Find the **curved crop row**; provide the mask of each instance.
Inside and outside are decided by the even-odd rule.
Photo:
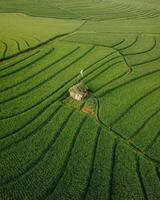
[[[20,53],[21,52],[20,43],[15,39],[12,40],[15,41],[16,45],[17,45],[18,53]]]
[[[141,54],[147,53],[151,51],[155,48],[157,43],[156,38],[153,38],[153,44],[149,49],[138,52],[134,53],[126,53],[123,55],[127,56],[131,56]]]
[[[86,82],[90,82],[91,81],[100,75],[108,70],[114,66],[120,63],[122,63],[122,61],[118,61],[114,63],[113,63],[108,66],[107,67],[107,68],[102,70],[102,71],[97,74],[96,74]]]
[[[123,71],[125,72],[115,77],[109,81],[98,87],[95,91],[96,92],[100,90],[104,90],[102,89],[107,88],[105,87],[112,83],[118,80],[119,80],[129,73],[128,69],[127,71]]]
[[[112,162],[111,167],[110,178],[108,192],[108,199],[112,199],[113,191],[113,177],[115,165],[116,163],[115,164],[116,160],[115,161],[116,156],[117,142],[116,140],[113,147],[112,156]]]
[[[12,191],[12,192],[16,197],[17,198],[23,198],[23,196],[20,196],[26,194],[26,190],[23,190],[23,185],[27,186],[29,182],[31,185],[36,182],[36,188],[32,187],[30,187],[30,192],[31,192],[28,197],[29,198],[33,197],[33,194],[38,198],[39,195],[43,194],[50,185],[53,179],[55,179],[63,172],[62,168],[64,165],[67,159],[67,157],[73,146],[79,134],[79,130],[83,124],[85,120],[84,117],[87,118],[83,115],[79,115],[79,114],[75,112],[71,117],[71,118],[62,131],[57,140],[53,146],[48,152],[42,160],[34,166],[34,168],[19,179],[0,188],[0,190],[2,194],[6,191],[4,190]],[[15,192],[15,188],[19,187],[20,186],[22,190],[19,190],[19,194]],[[39,174],[39,175],[37,179],[36,175]],[[58,155],[59,159],[56,159]],[[59,127],[55,124],[57,128]],[[71,134],[68,134],[68,130],[69,132]],[[52,139],[52,134],[50,134]],[[41,191],[38,190],[41,188]],[[33,144],[33,148],[35,148],[34,146]],[[46,167],[47,164],[47,169]]]
[[[149,143],[149,139],[152,139],[156,133],[156,129],[159,127],[153,127],[155,126],[157,126],[159,113],[159,106],[157,101],[159,97],[159,93],[157,92],[150,96],[149,96],[139,103],[136,107],[132,108],[132,110],[124,115],[124,116],[118,123],[114,125],[114,129],[121,133],[124,137],[129,139],[128,140],[129,142],[133,142],[139,148],[143,151],[143,148]],[[112,121],[112,119],[114,119],[116,115],[116,110],[114,109],[113,108],[113,113],[111,113],[110,114],[111,110],[108,115],[110,120],[107,121]],[[124,102],[122,101],[121,105],[125,108],[126,106]],[[147,106],[150,101],[152,106],[148,107]],[[145,134],[146,128],[150,134]],[[121,113],[121,109],[117,109],[117,112]],[[104,119],[104,112],[102,112],[103,116]],[[134,123],[130,123],[133,121],[134,119]],[[152,126],[153,123],[155,125],[153,126]],[[153,153],[152,156],[154,157]],[[151,124],[150,125],[150,126],[147,125]],[[138,137],[137,139],[135,138]]]
[[[132,66],[136,66],[150,63],[154,61],[156,61],[160,59],[160,56],[157,57],[146,61],[145,61],[133,64]]]
[[[50,64],[45,67],[34,74],[33,74],[25,79],[16,83],[11,85],[12,86],[7,87],[0,91],[3,92],[4,92],[8,90],[9,89],[11,89],[21,84],[26,82],[27,81],[28,81],[33,78],[39,74],[43,72],[46,72],[44,71],[50,68],[50,67],[54,67],[52,66],[58,63],[63,59],[66,58],[79,49],[79,47],[78,47],[74,49],[60,58],[56,60]]]
[[[22,141],[33,135],[39,130],[45,126],[50,120],[57,112],[61,107],[62,106],[57,107],[54,111],[54,112],[50,114],[48,110],[49,107],[54,105],[52,104],[43,110],[40,110],[39,113],[30,120],[24,125],[17,130],[15,130],[7,135],[1,136],[0,140],[3,140],[2,143],[0,151],[0,153],[11,147],[16,144],[17,144]],[[47,119],[44,115],[45,111],[47,114]],[[39,123],[39,117],[41,121]],[[53,109],[52,106],[51,108]],[[5,140],[8,139],[7,141]],[[48,115],[49,113],[49,117]],[[42,121],[41,119],[42,117]],[[13,138],[10,138],[11,137]]]
[[[39,50],[32,53],[32,54],[25,57],[17,61],[10,64],[0,66],[1,67],[2,67],[0,70],[0,72],[5,70],[9,68],[9,69],[13,67],[18,64],[20,64],[20,63],[25,61],[35,55],[39,53],[41,51]]]
[[[119,51],[122,51],[127,49],[135,45],[137,42],[139,38],[139,35],[137,35],[134,41],[128,45],[124,47],[116,49]]]
[[[144,95],[139,98],[132,104],[123,112],[111,123],[113,127],[114,123],[115,124],[127,113],[135,106],[141,101],[148,96],[160,89],[160,86],[159,86],[157,87],[156,87],[148,92]]]
[[[94,153],[96,145],[98,130],[98,129],[97,125],[92,122],[88,120],[87,122],[82,128],[74,148],[74,150],[72,153],[69,161],[63,176],[56,188],[49,197],[49,199],[56,198],[59,196],[59,191],[62,186],[64,188],[64,192],[67,191],[65,190],[70,191],[67,196],[70,198],[75,197],[75,194],[79,199],[83,199],[84,195],[86,195],[86,191],[92,171],[89,171],[92,169],[92,165]],[[73,181],[69,186],[67,182],[69,178],[68,174],[71,173],[72,165],[73,167]],[[75,187],[76,193],[72,193],[72,189],[74,188],[75,184],[79,179],[80,184]],[[79,164],[79,169],[81,170],[76,169],[76,165],[77,161]],[[80,153],[78,150],[78,158],[75,152],[79,149],[81,149]],[[89,125],[92,125],[92,131],[90,130]],[[86,139],[86,141],[83,140],[84,136]],[[87,155],[88,159],[85,159],[86,155]],[[86,170],[84,167],[82,166],[86,166]]]
[[[12,71],[0,76],[0,78],[4,78],[14,74],[22,70],[23,70],[33,64],[44,58],[46,56],[50,54],[54,49],[49,49],[49,50],[41,55],[37,58],[30,62],[24,65],[23,67],[15,69]]]
[[[91,181],[93,174],[94,167],[95,161],[97,150],[99,139],[99,138],[101,131],[101,127],[99,127],[97,131],[97,135],[95,141],[95,142],[92,154],[92,158],[89,172],[89,175],[87,179],[87,184],[85,189],[81,197],[81,199],[84,199],[82,200],[86,199],[87,194],[91,183]]]
[[[156,69],[158,70],[154,70],[150,72],[146,73],[145,73],[142,75],[136,77],[128,81],[118,85],[112,88],[111,88],[104,92],[103,90],[100,94],[97,95],[100,97],[101,97],[107,94],[108,93],[109,93],[124,86],[125,85],[126,85],[137,80],[145,77],[156,73],[160,71],[160,69]]]
[[[160,108],[157,110],[149,116],[137,130],[128,138],[130,139],[134,139],[132,138],[136,137],[137,134],[138,136],[138,134],[145,126],[152,118],[160,112]]]
[[[44,199],[48,198],[52,193],[53,195],[53,193],[58,185],[58,184],[63,176],[65,172],[65,170],[67,166],[73,150],[75,146],[77,139],[82,128],[84,123],[86,122],[87,118],[87,116],[85,116],[79,125],[73,138],[69,147],[69,149],[66,156],[63,164],[59,173],[55,178],[56,179],[53,179],[49,187],[41,196],[39,196],[38,200]]]
[[[116,44],[112,45],[111,48],[114,48],[121,44],[125,42],[125,39],[122,39],[121,41]]]
[[[17,53],[17,52],[10,55],[8,55],[3,58],[0,59],[0,61],[3,61],[8,60],[23,54],[32,51],[30,50],[34,50],[40,47],[42,47],[50,42],[62,37],[66,36],[67,35],[69,34],[67,33],[63,33],[65,34],[61,34],[48,39],[34,46],[30,46],[29,44],[26,40],[25,39],[26,43],[27,46],[27,42],[29,46],[30,47],[22,51]],[[6,54],[8,50],[8,45],[7,47]],[[10,49],[13,50],[15,49]]]
[[[45,149],[43,149],[42,153],[34,160],[28,165],[26,165],[24,170],[21,170],[21,172],[17,174],[13,175],[7,179],[2,183],[0,183],[0,186],[5,185],[14,181],[18,179],[23,176],[35,167],[38,163],[39,162],[42,160],[54,144],[59,136],[61,132],[65,127],[70,118],[73,113],[73,111],[71,111],[61,125],[56,132],[57,133],[54,133],[52,140],[51,140]],[[60,107],[58,107],[58,109],[47,119],[47,123],[52,119],[55,114],[56,114]],[[43,125],[44,127],[44,124]],[[39,129],[38,130],[39,132]]]
[[[139,164],[140,166],[139,162],[139,158],[137,155],[136,160],[136,168],[137,176],[138,176],[142,191],[143,191],[144,199],[147,200],[148,200],[148,198],[146,190],[144,186],[143,179],[141,173],[140,168]]]

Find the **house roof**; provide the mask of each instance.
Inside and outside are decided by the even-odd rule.
[[[81,82],[73,86],[69,89],[69,92],[73,92],[79,94],[83,94],[87,92],[88,88],[84,83],[85,82]]]

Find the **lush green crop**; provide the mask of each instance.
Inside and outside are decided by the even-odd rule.
[[[0,17],[0,200],[88,200],[160,200],[160,128],[159,124],[160,118],[160,9],[159,0],[121,1],[115,0],[97,1],[91,0],[81,1],[77,0],[17,1],[0,0]],[[86,98],[80,104],[94,110],[91,116],[70,103],[65,103],[68,99],[68,89],[80,80],[84,81],[89,88],[90,98]],[[79,76],[82,69],[84,76]]]

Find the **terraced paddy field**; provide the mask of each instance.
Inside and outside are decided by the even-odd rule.
[[[122,1],[98,1],[88,0],[84,2],[73,0],[69,2],[52,0],[44,1],[17,1],[13,2],[0,0],[0,50],[0,200],[117,200],[160,200],[160,194],[160,51],[160,5],[158,0]],[[63,101],[68,95],[68,89],[79,81],[79,73],[83,68],[84,74],[82,80],[86,83],[95,99],[97,105],[95,115],[90,115],[68,105]]]

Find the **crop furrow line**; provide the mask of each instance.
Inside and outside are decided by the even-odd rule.
[[[139,36],[138,34],[135,39],[132,43],[125,47],[117,49],[118,51],[122,51],[131,47],[135,44],[137,43]]]
[[[31,47],[29,43],[26,39],[22,38],[28,48],[30,48]]]
[[[18,51],[19,52],[21,52],[21,50],[19,42],[15,39],[12,40],[16,43]]]
[[[115,167],[116,161],[115,163],[116,159],[116,154],[117,144],[118,144],[116,140],[115,140],[112,150],[112,161],[110,171],[111,171],[110,174],[109,184],[108,191],[108,199],[111,200],[112,200],[113,190],[113,179]]]
[[[4,57],[4,53],[6,48],[6,45],[3,43],[4,42],[0,40],[0,42],[2,45],[3,47],[4,45],[4,49],[0,58],[1,59],[5,58]],[[1,51],[2,51],[2,50],[1,49]]]
[[[25,174],[29,173],[32,169],[38,165],[38,163],[42,161],[53,146],[57,140],[57,138],[58,138],[65,127],[73,113],[74,113],[74,110],[72,110],[68,115],[59,128],[59,129],[53,137],[52,139],[47,146],[37,158],[28,165],[24,167],[26,168],[23,170],[21,170],[21,172],[17,174],[11,176],[4,181],[0,183],[0,186],[5,186],[10,183],[17,180],[17,179],[22,178]],[[61,106],[57,108],[56,112],[53,112],[45,122],[45,124],[44,126],[44,122],[43,124],[40,128],[36,129],[36,130],[40,131],[39,130],[43,128],[46,124],[48,124],[51,119],[53,118],[60,108]]]
[[[92,177],[93,175],[94,168],[96,156],[98,146],[99,138],[101,131],[102,130],[100,126],[97,131],[97,136],[96,134],[95,142],[92,154],[92,158],[90,167],[89,172],[89,176],[87,178],[87,182],[86,187],[80,199],[83,200],[85,200],[90,186]]]
[[[132,66],[129,65],[127,61],[125,56],[119,51],[119,52],[123,58],[126,64],[129,69],[130,74],[132,71]]]
[[[115,48],[116,49],[115,47],[123,43],[124,41],[125,43],[125,39],[122,39],[121,41],[116,44],[112,45],[111,48]]]
[[[97,92],[102,89],[106,87],[108,85],[112,83],[117,80],[121,79],[123,77],[130,72],[128,70],[126,71],[122,74],[118,76],[106,83],[96,89],[95,92]]]
[[[158,167],[156,167],[156,173],[159,180],[160,182],[160,172]]]
[[[148,49],[144,51],[134,53],[130,53],[124,55],[127,56],[137,55],[150,52],[151,51],[156,47],[157,42],[155,37],[153,37],[153,39],[154,41],[152,46]]]
[[[88,80],[86,81],[89,82],[96,78],[103,73],[109,70],[109,69],[117,64],[124,62],[122,61],[118,61],[116,62],[111,64],[106,68],[104,69],[100,72],[96,74]]]
[[[160,130],[159,130],[151,142],[146,146],[144,151],[147,152],[150,150],[159,137],[160,135]]]
[[[131,83],[140,79],[148,76],[154,74],[158,72],[160,72],[160,69],[156,69],[158,70],[154,70],[145,74],[142,75],[134,78],[126,82],[112,88],[107,90],[108,91],[102,92],[102,93],[97,96],[100,97],[101,97],[107,94],[108,93],[113,92],[113,91],[122,87]]]
[[[41,55],[37,58],[29,63],[28,63],[24,65],[22,66],[24,67],[19,68],[5,74],[0,76],[0,78],[4,78],[8,76],[12,75],[20,71],[25,69],[31,65],[32,65],[39,61],[45,57],[47,56],[54,51],[54,48],[49,49],[48,51]]]
[[[1,62],[4,58],[5,59],[8,48],[8,46],[6,42],[2,41],[0,42],[5,46],[5,50],[4,48],[2,59],[1,57],[0,60]]]
[[[157,110],[149,116],[139,128],[135,131],[134,132],[129,138],[129,140],[135,138],[139,133],[147,124],[150,120],[156,116],[160,111],[160,108]]]
[[[51,67],[64,59],[72,54],[80,48],[78,47],[74,49],[70,52],[60,58],[53,62],[48,65],[44,68],[34,74],[33,74],[25,79],[17,83],[5,88],[1,90],[0,91],[0,92],[4,92],[17,86],[23,83],[24,83],[29,80],[41,73],[45,71],[46,70],[47,70]]]
[[[14,66],[32,57],[33,56],[37,54],[40,52],[40,50],[37,51],[28,56],[27,56],[24,58],[16,62],[13,63],[9,65],[6,66],[4,66],[4,68],[0,69],[0,72],[5,70]],[[3,66],[2,67],[3,67]]]
[[[147,194],[143,181],[142,175],[140,169],[139,157],[136,155],[136,170],[137,176],[139,180],[140,185],[143,193],[144,197],[145,200],[149,200],[147,196]]]
[[[141,101],[155,92],[160,89],[160,86],[156,87],[139,98],[132,104],[124,111],[121,113],[120,114],[115,120],[111,122],[112,126],[116,124],[120,119],[121,121],[121,117],[122,119],[125,115],[126,114],[135,106]]]
[[[50,186],[47,189],[42,195],[37,198],[39,200],[43,200],[50,196],[52,194],[53,194],[58,185],[58,184],[63,176],[65,172],[69,162],[71,156],[76,142],[81,129],[83,125],[87,119],[88,116],[86,115],[82,120],[79,125],[76,131],[75,132],[74,136],[72,140],[68,151],[63,164],[60,171],[57,175],[51,182]]]
[[[160,160],[158,160],[149,156],[150,155],[144,154],[144,157],[153,163],[157,166],[159,167],[160,165]]]
[[[160,59],[160,55],[159,57],[146,61],[139,63],[131,65],[133,67],[140,65],[146,64],[156,61]]]
[[[8,103],[8,102],[20,97],[29,93],[38,88],[42,85],[43,85],[47,82],[55,77],[63,71],[67,69],[80,60],[84,57],[96,47],[94,46],[93,46],[79,57],[77,58],[69,64],[58,71],[57,72],[46,79],[33,87],[27,90],[22,92],[22,93],[11,97],[7,99],[0,102],[0,104],[4,103],[2,104]]]

